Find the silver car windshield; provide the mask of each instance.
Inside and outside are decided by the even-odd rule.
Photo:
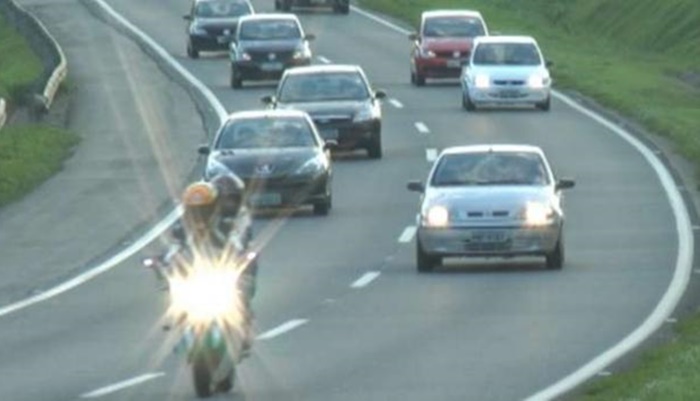
[[[299,74],[295,75],[290,75],[284,80],[280,89],[278,99],[282,102],[286,103],[327,101],[332,100],[365,100],[369,98],[369,92],[361,75],[357,73],[347,72],[340,73]]]
[[[549,181],[545,166],[539,155],[529,152],[485,152],[481,153],[444,154],[436,168],[431,181],[431,185],[436,187],[447,186],[494,185],[547,185]]]
[[[451,37],[472,37],[484,35],[485,31],[481,21],[477,18],[467,17],[433,17],[425,20],[422,36],[428,38]]]
[[[532,66],[541,64],[541,57],[535,45],[531,43],[482,43],[477,46],[474,53],[473,64],[478,65],[528,65]]]
[[[231,122],[224,126],[215,145],[215,149],[243,149],[266,148],[304,148],[317,146],[317,142],[311,128],[305,119],[296,117],[278,117],[274,118],[244,119]]]
[[[251,14],[251,10],[248,3],[242,1],[220,0],[211,0],[213,1],[200,2],[195,5],[194,15],[199,18],[222,18],[239,17],[239,16]]]
[[[301,32],[296,22],[292,20],[285,19],[283,20],[267,20],[247,21],[241,25],[239,36],[240,40],[257,40],[261,41],[268,40],[274,40],[297,39],[301,38]]]

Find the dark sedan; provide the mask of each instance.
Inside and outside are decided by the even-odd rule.
[[[272,107],[279,109],[296,109],[306,111],[312,118],[323,139],[337,141],[339,149],[366,149],[370,158],[377,159],[382,157],[381,126],[382,117],[380,100],[387,96],[382,90],[373,91],[362,68],[356,65],[324,65],[300,67],[287,70],[281,79],[275,96],[265,96],[262,101]]]
[[[261,79],[278,79],[288,67],[303,66],[311,64],[312,53],[308,41],[315,39],[313,34],[305,34],[298,18],[293,14],[258,14],[241,18],[231,45],[231,71],[230,80],[232,88],[240,88],[244,80]]]
[[[189,21],[187,29],[188,38],[187,45],[187,53],[190,58],[198,58],[200,51],[226,51],[229,47],[229,43],[236,30],[239,18],[245,15],[253,14],[254,10],[249,0],[194,0],[189,14],[185,15],[184,19]]]
[[[302,111],[264,110],[239,112],[231,114],[215,136],[212,147],[202,146],[198,152],[208,156],[205,174],[205,179],[216,175],[220,169],[231,170],[243,179],[249,191],[249,203],[256,208],[271,208],[290,206],[312,205],[314,213],[318,215],[327,215],[332,205],[332,193],[331,189],[332,173],[329,147],[333,146],[333,142],[323,142],[308,115]]]

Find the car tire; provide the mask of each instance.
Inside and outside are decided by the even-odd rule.
[[[436,266],[438,266],[442,263],[441,257],[428,254],[423,249],[418,239],[416,239],[416,259],[417,271],[420,273],[425,273],[432,272]]]
[[[281,8],[280,4],[278,0],[275,0],[274,4],[274,8],[276,11],[280,11],[281,9]]]
[[[462,99],[462,107],[467,111],[474,111],[476,110],[476,106],[471,99],[468,94],[468,92],[463,92]]]
[[[381,139],[381,129],[379,128],[373,133],[371,142],[367,149],[368,157],[371,159],[381,159],[383,155]]]
[[[539,109],[543,111],[549,111],[551,107],[551,97],[546,97],[548,98],[544,101],[540,103],[537,103],[536,106]]]
[[[243,79],[239,72],[237,71],[236,67],[232,66],[231,68],[230,81],[230,86],[235,89],[243,88],[242,87]]]
[[[191,42],[188,42],[186,51],[189,58],[195,59],[199,58],[199,51],[195,48]]]
[[[565,259],[565,255],[563,239],[564,238],[560,237],[553,251],[545,256],[546,258],[546,265],[547,269],[552,270],[561,270],[563,267]]]
[[[345,15],[349,14],[350,10],[350,8],[349,4],[338,4],[334,5],[334,12]]]
[[[280,6],[281,11],[285,12],[289,12],[291,9],[291,5],[290,1],[286,0],[282,0],[282,2]]]
[[[326,216],[330,213],[329,212],[332,207],[332,196],[328,195],[326,199],[324,201],[316,203],[313,206],[313,211],[315,215],[320,216]]]
[[[422,75],[417,72],[415,72],[414,75],[414,84],[419,87],[424,86],[426,82],[426,80],[425,76]]]

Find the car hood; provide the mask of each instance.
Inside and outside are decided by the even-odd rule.
[[[278,108],[283,109],[293,109],[305,111],[313,118],[328,116],[339,116],[351,118],[361,109],[367,106],[368,101],[366,100],[351,101],[345,100],[341,100],[337,101],[310,102],[288,103],[278,103]]]
[[[486,216],[490,216],[496,212],[507,212],[507,216],[516,216],[528,202],[542,202],[554,205],[555,196],[551,187],[518,186],[474,186],[454,188],[445,187],[435,188],[428,188],[425,194],[423,205],[426,209],[434,205],[442,205],[446,207],[452,212],[482,213]]]
[[[244,179],[261,178],[283,178],[293,174],[308,161],[319,156],[320,152],[317,148],[283,148],[279,149],[243,149],[214,151],[210,156],[210,160],[209,165],[211,166],[217,162],[222,164],[235,173]]]
[[[454,51],[467,52],[471,50],[473,41],[473,38],[424,38],[422,41],[422,46],[425,50],[438,51],[442,52],[447,51]]]
[[[294,50],[302,46],[303,41],[299,39],[292,39],[288,40],[275,40],[239,41],[238,45],[242,50],[247,51],[253,50],[264,51]]]
[[[472,75],[481,74],[487,74],[491,80],[504,79],[515,79],[526,80],[531,76],[537,73],[549,76],[546,69],[540,66],[470,66],[469,71]]]

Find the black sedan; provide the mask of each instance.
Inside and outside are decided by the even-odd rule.
[[[228,49],[232,37],[236,30],[239,18],[245,15],[253,14],[254,10],[249,0],[194,0],[189,13],[183,17],[189,22],[187,28],[188,39],[187,44],[187,55],[191,58],[198,58],[200,51],[224,51]]]
[[[370,158],[377,159],[382,158],[381,125],[382,117],[380,100],[386,97],[385,91],[373,91],[365,74],[361,67],[356,65],[324,65],[293,68],[286,71],[281,79],[275,96],[266,96],[262,98],[263,102],[276,109],[296,109],[306,111],[312,118],[322,138],[337,141],[339,149],[365,149]]]
[[[231,114],[216,134],[212,147],[202,146],[199,150],[200,154],[207,155],[207,160],[204,178],[213,177],[222,169],[233,171],[245,181],[249,195],[248,202],[255,208],[277,208],[285,206],[297,207],[303,205],[312,205],[314,213],[318,215],[327,215],[332,205],[332,193],[331,189],[332,173],[330,147],[335,145],[332,141],[324,142],[318,134],[311,119],[304,111],[264,110],[262,111],[244,111]]]
[[[278,79],[288,67],[311,65],[312,53],[309,46],[309,41],[314,39],[314,34],[305,34],[298,18],[293,14],[257,14],[241,18],[236,32],[230,47],[231,68],[230,83],[233,88],[240,88],[244,80],[263,79]]]

